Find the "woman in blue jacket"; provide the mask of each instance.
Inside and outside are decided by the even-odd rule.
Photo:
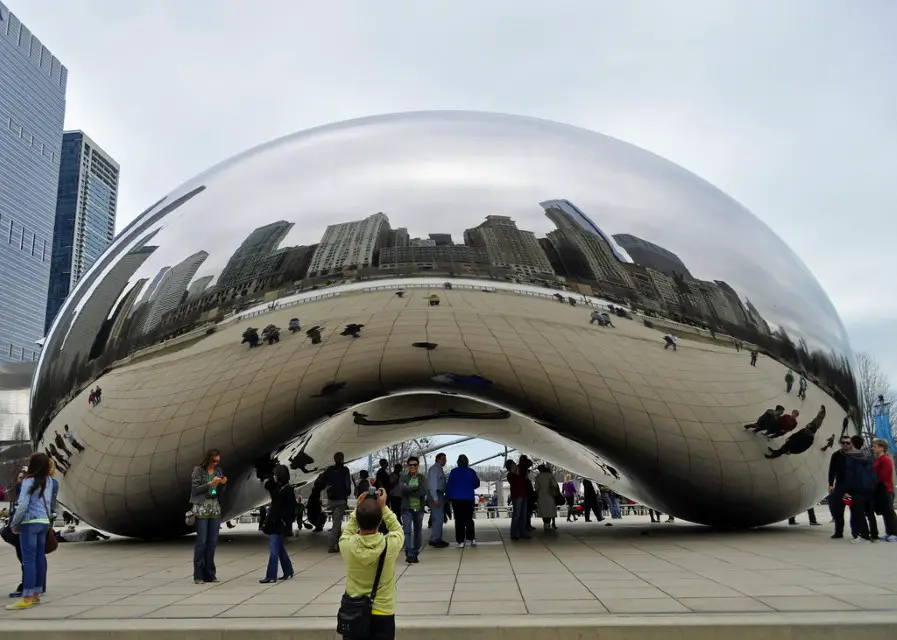
[[[457,461],[457,467],[450,472],[446,487],[446,498],[450,501],[454,515],[456,540],[458,548],[465,548],[465,539],[472,547],[476,546],[474,519],[474,513],[476,502],[475,490],[480,486],[480,480],[474,470],[470,468],[467,456],[462,454]]]

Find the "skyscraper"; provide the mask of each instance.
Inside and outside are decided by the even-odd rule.
[[[225,288],[250,282],[261,275],[261,267],[269,256],[273,254],[295,224],[285,221],[279,221],[254,229],[246,238],[230,258],[222,271],[217,284],[218,288]]]
[[[155,297],[144,325],[144,332],[149,333],[160,325],[165,314],[174,309],[182,302],[187,293],[187,289],[197,270],[208,257],[208,253],[204,251],[199,251],[188,257],[167,271],[159,283]]]
[[[376,256],[380,249],[387,246],[391,237],[388,217],[383,213],[377,213],[360,220],[328,226],[313,255],[309,269],[309,275],[318,276],[341,272],[345,269],[366,268],[374,266]]]
[[[64,132],[62,147],[55,218],[49,287],[46,312],[45,331],[49,329],[65,299],[84,274],[112,242],[114,236],[119,180],[119,165],[81,131]]]
[[[548,258],[540,245],[533,232],[518,229],[516,224],[509,216],[495,215],[487,215],[485,222],[474,228],[465,230],[464,235],[465,241],[468,245],[485,249],[492,265],[508,269],[519,276],[529,277],[534,276],[554,276],[554,272]]]
[[[37,358],[37,341],[44,337],[46,308],[64,117],[67,70],[0,0],[0,177],[0,281],[0,361],[29,361]]]
[[[660,246],[630,234],[615,234],[613,237],[620,247],[625,249],[635,262],[670,276],[680,274],[689,279],[693,278],[683,261],[674,253]]]

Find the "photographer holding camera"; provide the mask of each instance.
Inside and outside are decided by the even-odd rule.
[[[404,545],[404,532],[396,516],[387,505],[388,496],[385,490],[372,488],[358,497],[357,505],[339,539],[339,551],[346,565],[346,590],[342,600],[338,616],[338,632],[350,640],[391,640],[395,638],[396,581],[395,562]],[[381,521],[386,525],[388,533],[384,535],[378,531]]]

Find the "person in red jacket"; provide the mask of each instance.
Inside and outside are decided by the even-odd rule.
[[[897,542],[897,516],[893,507],[894,493],[894,465],[888,453],[889,447],[888,442],[883,439],[875,439],[872,448],[875,459],[873,463],[873,470],[876,476],[878,483],[873,494],[873,505],[875,512],[882,515],[885,528],[885,536],[881,539],[891,542]]]
[[[511,540],[526,539],[530,537],[527,526],[529,520],[528,505],[527,506],[529,485],[525,469],[521,468],[511,460],[506,460],[507,477],[510,488],[512,507]]]

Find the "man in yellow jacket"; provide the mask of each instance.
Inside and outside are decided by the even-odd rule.
[[[388,496],[384,490],[379,489],[375,500],[366,494],[359,495],[356,507],[339,539],[339,551],[346,564],[346,594],[355,597],[371,594],[379,560],[385,545],[388,545],[381,577],[373,606],[370,638],[389,640],[395,637],[396,582],[395,563],[404,546],[404,535],[402,527],[396,516],[387,505]],[[385,535],[378,531],[381,520],[388,530]]]

